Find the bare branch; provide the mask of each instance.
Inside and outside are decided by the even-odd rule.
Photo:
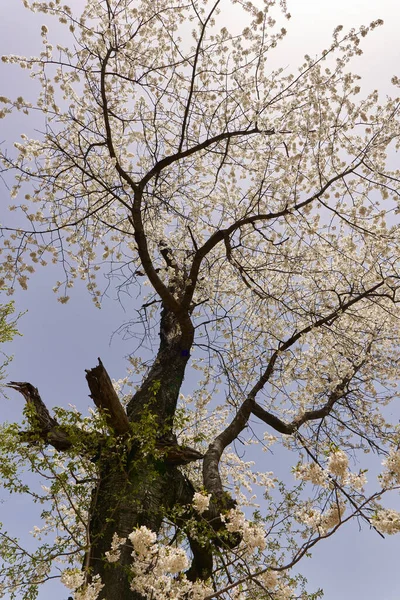
[[[68,434],[50,414],[39,394],[38,389],[28,382],[10,382],[6,386],[15,390],[22,394],[26,401],[27,405],[33,409],[31,414],[27,416],[33,431],[27,432],[22,432],[22,436],[27,442],[39,438],[52,446],[59,451],[64,451],[70,449],[73,445]]]

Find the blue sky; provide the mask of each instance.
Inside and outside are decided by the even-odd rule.
[[[16,290],[15,299],[18,311],[29,310],[20,322],[21,338],[17,338],[8,350],[16,356],[9,369],[9,379],[29,381],[38,387],[48,406],[75,404],[83,410],[90,405],[84,370],[93,367],[99,355],[112,377],[116,379],[125,376],[126,362],[124,357],[135,349],[135,340],[123,340],[121,336],[110,337],[123,322],[133,318],[137,305],[133,298],[125,298],[121,304],[115,300],[113,292],[104,301],[101,311],[95,308],[82,284],[72,290],[70,303],[63,305],[59,304],[51,289],[59,275],[56,267],[48,267],[35,274],[27,291]],[[354,62],[353,70],[362,74],[367,92],[375,88],[392,94],[389,83],[392,75],[399,74],[400,46],[398,36],[400,9],[395,1],[321,1],[302,0],[287,3],[293,19],[287,24],[288,36],[272,61],[295,69],[305,52],[312,55],[328,44],[331,32],[336,25],[355,26],[381,17],[386,25],[370,35],[366,41],[364,55]],[[373,531],[364,526],[361,532],[355,522],[318,546],[312,559],[304,562],[301,571],[309,578],[310,588],[324,587],[326,600],[398,600],[400,596],[400,578],[397,571],[400,546],[400,537],[382,539]],[[19,0],[0,0],[0,55],[9,53],[32,55],[40,50],[40,27],[44,17],[25,10]],[[0,505],[1,520],[7,523],[8,528],[24,538],[37,522],[29,501],[13,498]],[[33,93],[33,87],[26,71],[0,63],[0,95],[10,96]],[[13,140],[35,128],[33,120],[20,116],[1,122],[0,140]],[[23,405],[21,396],[11,391],[9,400],[2,400],[1,414],[3,420],[19,419]],[[58,584],[42,588],[39,600],[68,597],[67,589]],[[0,222],[6,218],[7,190],[0,186]],[[279,455],[267,455],[272,464],[267,469],[279,471]],[[70,6],[81,6],[83,1],[75,0]],[[235,19],[235,11],[229,11],[229,19]],[[400,415],[400,410],[394,406],[394,411]]]

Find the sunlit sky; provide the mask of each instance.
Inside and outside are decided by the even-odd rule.
[[[16,356],[9,369],[9,379],[29,381],[38,387],[44,400],[51,406],[72,403],[84,408],[90,404],[83,369],[93,367],[100,355],[112,378],[124,377],[126,365],[123,357],[132,351],[132,340],[124,341],[121,336],[110,337],[122,323],[134,317],[135,301],[131,298],[123,298],[121,303],[116,302],[112,293],[105,300],[101,312],[94,307],[83,285],[72,291],[70,302],[64,306],[58,304],[51,288],[58,277],[57,267],[49,267],[36,273],[27,292],[16,290],[15,297],[18,311],[29,311],[20,321],[21,338],[17,338],[8,350]],[[292,0],[288,0],[288,9],[293,18],[284,24],[288,31],[287,37],[271,58],[271,66],[280,65],[295,70],[306,53],[313,55],[328,45],[335,26],[356,27],[381,17],[386,23],[365,39],[363,56],[354,61],[352,70],[364,77],[362,85],[366,91],[377,88],[384,94],[395,94],[390,82],[391,76],[400,74],[400,5],[393,0],[335,0]],[[365,525],[360,532],[355,523],[342,529],[334,537],[319,544],[312,559],[303,562],[300,570],[308,576],[310,590],[323,586],[326,600],[400,600],[400,577],[398,571],[400,548],[400,537],[382,539]],[[20,0],[0,0],[0,55],[10,53],[32,56],[40,50],[40,26],[43,21],[43,15],[35,15],[24,9]],[[7,524],[7,529],[26,539],[37,520],[36,513],[25,499],[7,499],[0,507],[2,521]],[[27,72],[0,63],[0,95],[8,96],[33,94],[32,84]],[[0,122],[0,141],[18,139],[20,133],[33,131],[37,123],[20,115],[16,118]],[[23,399],[12,392],[9,400],[2,400],[1,416],[5,421],[20,418]],[[68,590],[59,584],[43,587],[38,599],[67,598]],[[8,201],[6,187],[0,187],[1,201],[0,222],[6,222]],[[230,23],[237,13],[229,8],[229,2],[222,2],[222,17]],[[83,0],[74,0],[70,6],[83,7]],[[274,456],[265,470],[274,470]],[[63,31],[56,22],[55,31]],[[393,410],[400,415],[400,407]]]

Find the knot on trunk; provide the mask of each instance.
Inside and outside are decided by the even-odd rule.
[[[179,445],[175,434],[170,434],[157,440],[155,446],[156,450],[160,452],[166,464],[177,466],[187,465],[191,462],[202,459],[205,456],[200,452],[188,446]]]

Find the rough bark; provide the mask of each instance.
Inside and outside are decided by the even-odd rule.
[[[190,357],[190,349],[193,342],[193,329],[189,345],[186,338],[183,341],[181,328],[177,317],[171,312],[164,308],[161,315],[160,332],[160,343],[158,352],[154,362],[140,388],[134,395],[127,406],[127,413],[130,422],[138,422],[144,409],[149,408],[156,416],[159,429],[165,435],[172,430],[172,424],[180,391],[184,377],[185,369]]]
[[[175,466],[199,459],[203,456],[194,450],[179,447],[173,434],[173,419],[190,352],[186,339],[183,345],[181,328],[175,315],[164,308],[161,315],[160,332],[160,346],[155,360],[141,386],[129,403],[127,409],[127,420],[132,436],[126,447],[120,447],[114,455],[109,453],[99,459],[100,481],[98,489],[93,492],[92,513],[90,527],[91,546],[90,555],[86,559],[92,573],[100,575],[105,586],[100,597],[109,600],[137,600],[142,597],[130,589],[129,567],[132,563],[131,548],[128,543],[123,547],[119,564],[107,564],[103,556],[110,548],[114,531],[121,537],[126,537],[137,527],[144,525],[157,532],[166,513],[184,498],[189,504],[194,491]],[[107,380],[101,365],[88,372],[87,379],[96,405],[106,410],[110,424],[116,433],[125,433],[126,423],[107,384]],[[138,423],[140,431],[150,417],[154,426],[154,453],[145,455],[141,453],[140,441],[135,438]]]
[[[138,600],[142,596],[130,589],[129,568],[132,564],[132,549],[128,541],[122,549],[120,562],[111,564],[105,561],[105,553],[110,550],[113,535],[115,531],[120,537],[127,537],[137,527],[144,525],[155,532],[159,530],[166,511],[174,506],[179,497],[179,489],[182,484],[182,476],[175,467],[167,467],[150,457],[141,459],[130,458],[126,464],[122,464],[119,456],[115,456],[114,461],[108,459],[101,469],[101,479],[98,489],[94,491],[94,507],[90,525],[91,545],[89,565],[92,575],[99,574],[104,585],[100,598],[107,598],[107,600]]]

